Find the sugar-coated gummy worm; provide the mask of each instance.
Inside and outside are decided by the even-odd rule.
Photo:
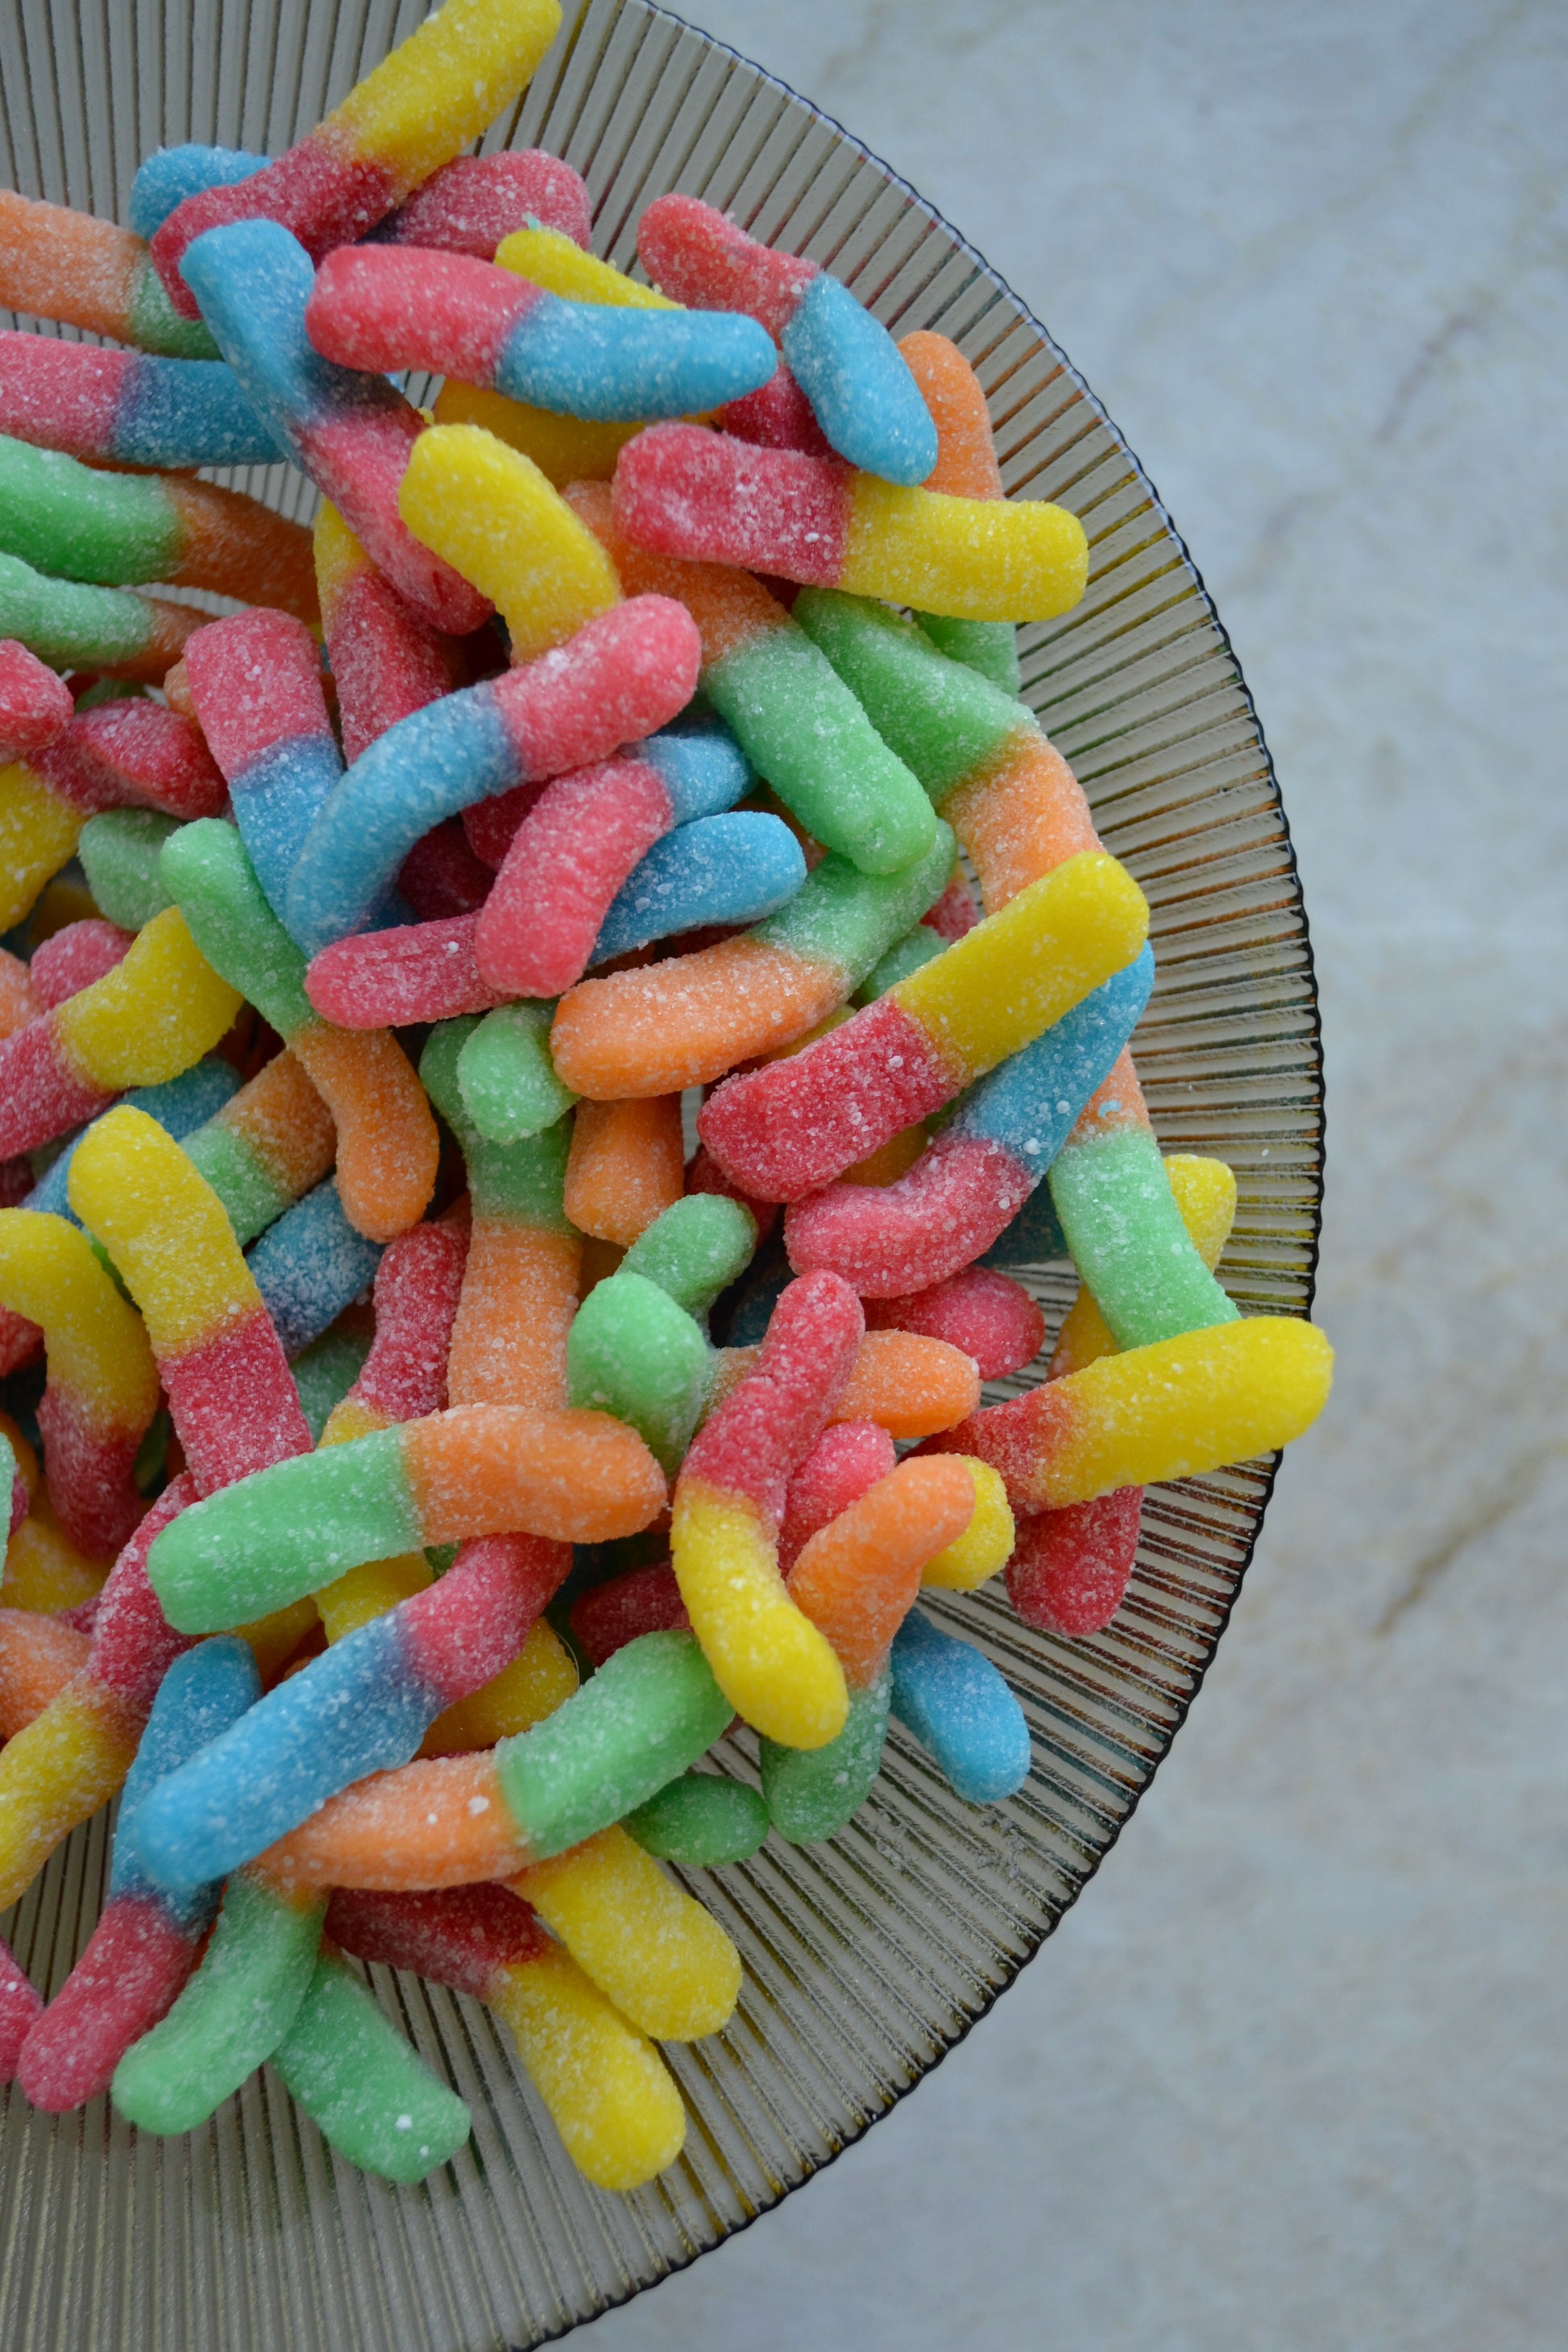
[[[1022,1285],[992,1269],[973,1264],[926,1288],[902,1296],[864,1300],[868,1329],[898,1328],[944,1340],[972,1356],[983,1381],[1004,1378],[1033,1362],[1044,1341],[1044,1313]]]
[[[557,489],[580,481],[609,481],[620,448],[641,426],[640,421],[611,423],[587,421],[469,386],[454,379],[444,384],[432,411],[437,425],[477,425],[531,460]],[[542,226],[522,229],[505,239],[493,255],[497,263],[554,294],[575,302],[654,310],[678,307],[585,250],[559,230]]]
[[[1142,1489],[1134,1486],[1024,1519],[1007,1573],[1009,1597],[1020,1615],[1054,1632],[1077,1638],[1100,1630],[1119,1609],[1133,1570],[1142,1521]],[[1237,1196],[1235,1179],[1224,1162],[1178,1156],[1164,1162],[1165,1175],[1198,1256],[1212,1274],[1227,1238]],[[1047,1377],[1059,1378],[1116,1351],[1116,1342],[1088,1286],[1083,1286],[1058,1334]]]
[[[1023,887],[1075,854],[1100,846],[1085,795],[1067,762],[1049,742],[1028,708],[966,665],[947,657],[917,626],[866,598],[808,587],[795,602],[799,624],[951,823],[980,880],[986,912],[994,912]]]
[[[359,1233],[381,1242],[417,1223],[431,1197],[437,1171],[438,1140],[426,1096],[398,1041],[385,1029],[351,1033],[335,1029],[317,1017],[303,991],[304,957],[270,908],[236,829],[213,820],[184,827],[163,845],[161,870],[206,950],[282,1037],[332,1114],[337,1132],[337,1180],[344,1211]]]
[[[180,272],[192,241],[220,223],[270,217],[292,231],[314,258],[364,234],[468,145],[521,95],[562,22],[558,0],[445,0],[445,4],[359,83],[320,126],[277,161],[223,184],[201,184],[166,215],[152,239],[152,257],[177,312],[195,318],[196,307]]]
[[[242,1246],[249,1244],[323,1180],[332,1167],[337,1138],[333,1118],[297,1058],[287,1051],[273,1057],[247,1084],[220,1101],[209,1117],[190,1131],[160,1114],[145,1098],[127,1097],[132,1107],[148,1111],[183,1146],[195,1169],[216,1194]]]
[[[182,821],[217,814],[225,803],[224,782],[198,726],[190,719],[149,700],[126,696],[78,713],[58,740],[37,756],[37,772],[58,793],[79,807],[101,813],[124,805],[147,807]]]
[[[1023,1711],[1002,1673],[974,1645],[955,1637],[918,1609],[906,1617],[894,1639],[890,1654],[892,1714],[931,1755],[959,1796],[972,1804],[991,1804],[1015,1793],[1027,1777],[1031,1761],[1030,1738]]]
[[[442,1408],[447,1401],[447,1362],[468,1249],[468,1233],[454,1222],[416,1226],[389,1244],[377,1269],[374,1288],[375,1335],[366,1355],[324,1416],[319,1444],[329,1446]],[[317,1591],[315,1599],[330,1644],[414,1593],[425,1591],[433,1578],[423,1549],[347,1570]]]
[[[1129,1055],[1123,1054],[1083,1111],[1052,1163],[1049,1178],[1052,1199],[1075,1262],[1118,1347],[1131,1349],[1229,1320],[1238,1312],[1194,1247],[1171,1187]]]
[[[89,917],[66,924],[36,947],[28,970],[31,988],[40,1010],[48,1012],[118,967],[133,943],[131,936],[100,919]]]
[[[42,751],[61,733],[75,713],[69,688],[56,673],[16,640],[0,640],[0,761],[7,764]]]
[[[589,969],[667,937],[710,926],[749,927],[785,907],[805,883],[807,868],[796,837],[788,826],[768,814],[739,811],[700,818],[660,839],[632,871],[605,914],[589,960]]]
[[[12,2080],[26,2039],[43,2010],[42,1999],[5,1944],[0,1943],[0,2083]]]
[[[930,1288],[973,1263],[1003,1233],[1050,1167],[1079,1115],[1113,1067],[1147,1002],[1154,972],[1148,947],[967,1092],[952,1118],[906,1174],[884,1188],[837,1182],[792,1204],[785,1220],[786,1247],[797,1272],[822,1265],[841,1273],[865,1297],[888,1297]]]
[[[258,1473],[234,1492],[210,1496],[191,1534],[155,1554],[150,1573],[170,1621],[193,1633],[225,1629],[288,1604],[335,1572],[424,1545],[516,1529],[566,1541],[603,1541],[636,1532],[655,1517],[666,1500],[664,1476],[637,1434],[602,1412],[541,1412],[505,1403],[457,1406]]]
[[[847,1382],[829,1419],[836,1421],[874,1421],[896,1440],[914,1440],[955,1427],[975,1410],[980,1384],[973,1360],[955,1346],[918,1334],[885,1329],[867,1332],[856,1354]],[[713,1374],[710,1403],[716,1408],[757,1363],[759,1349],[754,1344],[721,1349]]]
[[[891,482],[912,485],[923,482],[938,460],[937,432],[918,386],[892,338],[845,287],[814,262],[772,250],[746,235],[732,220],[694,197],[671,194],[658,198],[644,210],[638,227],[638,256],[657,284],[683,301],[706,310],[749,311],[773,333],[829,442],[845,458]]]
[[[10,1739],[56,1697],[87,1660],[91,1638],[51,1615],[24,1607],[0,1607],[0,1738]]]
[[[709,1101],[699,1120],[701,1138],[721,1165],[751,1192],[792,1200],[825,1183],[1030,1043],[1141,952],[1149,922],[1146,902],[1126,869],[1102,854],[1083,853],[1042,878],[879,1000],[795,1056],[731,1080]]]
[[[625,1816],[696,1761],[722,1732],[733,1714],[692,1635],[685,1632],[653,1632],[627,1644],[543,1721],[499,1743],[493,1752],[426,1759],[367,1780],[334,1798],[262,1858],[266,1868],[286,1885],[372,1887],[388,1891],[458,1885],[515,1874],[531,1863],[561,1853]]]
[[[183,1986],[217,1906],[220,1889],[213,1884],[173,1899],[152,1884],[139,1863],[135,1837],[135,1811],[158,1781],[221,1733],[255,1701],[259,1686],[254,1656],[243,1641],[226,1636],[201,1645],[173,1663],[161,1684],[124,1787],[107,1899],[80,1959],[28,2036],[18,2070],[24,2092],[35,2107],[65,2112],[106,2089],[121,2055],[169,2010]]]
[[[10,437],[0,441],[0,546],[41,571],[100,585],[122,586],[152,582],[205,589],[285,609],[310,622],[316,618],[317,602],[308,531],[254,499],[212,484],[173,477],[115,475]]]
[[[420,367],[528,404],[598,421],[677,416],[718,406],[755,389],[772,374],[775,362],[771,341],[754,321],[742,316],[612,307],[563,300],[509,269],[468,256],[372,246],[340,249],[322,262],[305,319],[315,349],[341,366],[362,371]]]
[[[327,1915],[333,1939],[361,1958],[417,1971],[487,2002],[514,2034],[520,2055],[574,2163],[596,2186],[620,2190],[641,2186],[675,2159],[684,2140],[685,2115],[679,2094],[656,2049],[591,1985],[569,1956],[552,1945],[530,1906],[500,1885],[476,1885],[438,1893],[388,1895],[339,1889]]]
[[[492,1081],[517,1107],[495,1115],[527,1121],[514,1135],[534,1132],[572,1105],[573,1094],[554,1078],[545,1041],[555,1003],[510,1004],[506,989],[484,977],[478,960],[476,914],[458,914],[336,940],[311,960],[305,982],[312,1005],[328,1020],[348,1028],[438,1021],[493,1011],[499,1015],[490,1040],[510,1036],[513,1051],[501,1054]],[[750,926],[777,911],[796,895],[805,880],[806,866],[795,836],[780,820],[762,813],[741,812],[695,819],[661,836],[624,881],[605,912],[588,958],[588,970],[663,938],[706,926]],[[527,1098],[512,1094],[515,1087],[528,1087]]]
[[[297,1357],[335,1322],[373,1279],[383,1246],[358,1233],[347,1218],[336,1182],[331,1177],[300,1198],[258,1240],[247,1256],[250,1271],[286,1357]]]
[[[996,908],[1072,856],[1100,846],[1087,802],[1071,772],[1021,706],[925,643],[913,626],[854,597],[809,591],[796,602],[800,623],[864,702],[952,822],[981,877],[988,909]],[[1070,1143],[1064,1182],[1078,1182],[1081,1246],[1091,1249],[1097,1217],[1103,1235],[1114,1235],[1117,1219],[1142,1199],[1134,1222],[1165,1274],[1162,1287],[1169,1306],[1184,1299],[1188,1323],[1220,1319],[1228,1310],[1186,1240],[1158,1165],[1158,1148],[1130,1058],[1122,1056],[1101,1092],[1085,1108]]]
[[[779,1543],[780,1568],[787,1578],[806,1542],[892,1472],[898,1460],[890,1436],[875,1422],[861,1421],[830,1424],[793,1474],[787,1486]]]
[[[166,1667],[190,1644],[168,1627],[145,1580],[145,1558],[156,1533],[195,1497],[195,1482],[184,1475],[173,1482],[149,1511],[122,1551],[102,1591],[87,1661],[40,1712],[0,1750],[0,1891],[6,1907],[19,1898],[57,1846],[121,1785]]]
[[[583,176],[563,160],[537,149],[501,152],[486,157],[458,156],[431,173],[399,209],[377,226],[373,239],[492,258],[502,241],[536,220],[543,228],[586,248],[591,232],[591,199]]]
[[[321,501],[313,530],[315,574],[326,645],[337,696],[344,760],[351,763],[390,726],[442,697],[454,682],[450,668],[457,646],[416,614],[380,570],[329,500]]]
[[[87,668],[136,681],[157,683],[179,656],[186,638],[203,616],[187,605],[127,590],[98,587],[51,578],[13,556],[0,554],[0,628],[47,661],[62,667]]]
[[[563,1198],[567,1217],[586,1235],[626,1248],[641,1236],[658,1217],[681,1197],[683,1191],[683,1144],[679,1097],[640,1097],[622,1104],[582,1103],[575,1111]]]
[[[1313,1423],[1328,1394],[1333,1351],[1317,1328],[1296,1319],[1266,1316],[1232,1321],[1105,1358],[1006,1403],[987,1407],[931,1442],[932,1450],[971,1453],[1000,1471],[1016,1510],[1034,1512],[1092,1499],[1119,1488],[1192,1476],[1281,1447]]]
[[[224,1735],[151,1794],[138,1820],[139,1852],[159,1885],[178,1888],[221,1876],[259,1853],[331,1797],[368,1773],[409,1763],[437,1716],[486,1684],[517,1655],[527,1632],[570,1566],[563,1546],[512,1536],[468,1547],[442,1579],[354,1629],[277,1687]]]
[[[752,782],[749,766],[723,729],[657,736],[633,752],[552,781],[521,823],[475,925],[474,951],[480,975],[504,996],[557,996],[583,976],[616,898],[654,845],[678,827],[731,807]]]
[[[301,2003],[286,2034],[271,2053],[271,2063],[291,2095],[315,2123],[328,2143],[356,2166],[405,2186],[417,2182],[449,2159],[470,2136],[471,2116],[468,2105],[431,2071],[334,1950],[322,1947]]]
[[[921,330],[900,338],[899,350],[916,382],[938,433],[938,461],[921,483],[925,488],[973,499],[1001,499],[1005,494],[984,390],[967,360],[948,337]],[[1009,623],[969,620],[917,613],[914,619],[939,650],[971,667],[1010,696],[1020,691],[1020,667],[1015,630]]]
[[[742,1979],[741,1958],[731,1938],[703,1906],[663,1873],[654,1859],[623,1828],[611,1825],[565,1853],[529,1866],[511,1882],[595,1984],[638,2030],[659,2041],[691,2041],[722,2029],[732,2014]]]
[[[457,692],[391,726],[346,772],[310,828],[294,871],[288,899],[289,927],[310,954],[365,924],[384,898],[405,856],[430,825],[521,781],[541,781],[596,761],[658,729],[683,709],[696,684],[699,653],[696,631],[683,609],[659,597],[640,597],[589,621],[565,644],[501,678]]]
[[[271,159],[263,153],[187,142],[178,146],[158,148],[142,160],[133,180],[126,217],[132,234],[150,243],[163,222],[186,197],[210,189],[233,185],[267,169]]]
[[[193,703],[209,746],[228,785],[240,834],[269,904],[281,913],[289,876],[310,824],[343,770],[327,714],[317,646],[303,623],[280,612],[256,607],[194,632],[184,656]]]
[[[193,1066],[224,1035],[239,1006],[239,995],[202,956],[180,911],[173,908],[153,919],[115,968],[0,1044],[0,1157],[32,1149],[99,1112],[125,1087],[162,1083]]]
[[[310,1442],[280,1345],[220,1202],[177,1144],[144,1114],[121,1107],[99,1121],[77,1148],[69,1179],[70,1202],[90,1234],[103,1244],[143,1318],[177,1431],[199,1491],[208,1493],[264,1465],[309,1450]]]
[[[0,1211],[0,1303],[42,1328],[47,1361],[47,1383],[37,1409],[51,1504],[68,1535],[87,1555],[111,1560],[129,1538],[145,1508],[132,1476],[137,1453],[159,1401],[158,1375],[141,1320],[121,1295],[79,1228],[64,1218],[19,1209]]]
[[[478,627],[489,615],[488,601],[413,538],[397,512],[397,490],[423,421],[386,378],[336,367],[317,353],[305,332],[305,314],[314,276],[309,257],[294,237],[275,222],[257,219],[207,231],[184,255],[183,269],[237,379],[276,439],[332,503],[387,576],[430,626],[461,634]]]
[[[164,2017],[120,2058],[110,2084],[114,2105],[139,2128],[162,2135],[191,2130],[213,2113],[279,2046],[293,2023],[312,1980],[325,1906],[324,1896],[279,1889],[257,1872],[244,1871],[229,1879],[203,1960]]]
[[[670,1556],[694,1630],[725,1696],[758,1731],[795,1748],[823,1748],[844,1728],[848,1702],[843,1672],[832,1647],[787,1593],[777,1567],[777,1535],[789,1474],[816,1443],[847,1378],[864,1327],[858,1299],[836,1276],[801,1277],[784,1291],[773,1311],[756,1367],[710,1419],[686,1454],[675,1491]]]
[[[785,908],[736,939],[648,966],[581,982],[562,1000],[552,1027],[551,1050],[556,1074],[575,1092],[599,1100],[668,1094],[719,1078],[739,1063],[798,1038],[837,1008],[889,945],[940,894],[952,864],[952,835],[942,826],[930,851],[896,875],[867,875],[838,856],[823,858]]]
[[[618,530],[653,553],[754,569],[803,583],[888,599],[957,618],[1019,622],[1053,620],[1079,602],[1088,578],[1087,539],[1078,517],[1047,501],[975,500],[891,483],[832,458],[763,447],[694,425],[674,423],[651,426],[621,450],[615,476],[615,511]]]
[[[548,1415],[567,1402],[566,1347],[581,1273],[582,1244],[564,1210],[564,1187],[571,1135],[563,1119],[528,1138],[500,1144],[481,1135],[472,1125],[461,1091],[458,1066],[472,1024],[454,1022],[433,1032],[421,1060],[421,1077],[465,1151],[472,1213],[470,1238],[447,1369],[448,1392],[453,1404],[501,1404]]]
[[[611,493],[600,483],[579,483],[567,501],[605,547],[626,593],[668,594],[685,603],[700,634],[702,690],[779,798],[818,841],[869,873],[892,875],[923,856],[935,835],[931,808],[913,774],[878,733],[860,704],[774,596],[748,572],[727,565],[677,562],[640,549],[618,523]]]
[[[915,1601],[925,1565],[964,1534],[976,1510],[975,1482],[966,1465],[955,1455],[919,1458],[901,1464],[808,1538],[791,1570],[788,1590],[796,1606],[826,1634],[838,1657],[850,1690],[867,1688],[883,1671],[893,1635]],[[935,1479],[928,1474],[938,1464],[944,1475]]]
[[[650,1854],[688,1868],[710,1868],[749,1859],[763,1843],[770,1825],[767,1805],[759,1793],[742,1782],[725,1780],[713,1773],[692,1771],[679,1777],[627,1816],[623,1825]]]
[[[0,333],[0,431],[19,440],[93,463],[176,471],[200,466],[268,465],[282,454],[226,362],[160,357],[89,347],[18,331]]]
[[[200,321],[182,319],[174,312],[141,236],[110,222],[0,190],[0,304],[18,314],[56,320],[155,353],[184,358],[216,358],[216,347]]]
[[[493,601],[506,625],[514,665],[528,661],[566,640],[585,623],[616,604],[622,593],[613,568],[596,542],[529,457],[475,425],[438,423],[419,436],[398,493],[398,510],[410,533]]]
[[[631,1570],[591,1588],[573,1603],[569,1616],[573,1637],[596,1672],[619,1651],[648,1633],[672,1631],[689,1632],[689,1619],[672,1569],[667,1559]]]
[[[675,1468],[708,1402],[716,1365],[700,1319],[718,1286],[741,1273],[755,1247],[755,1223],[741,1205],[711,1197],[680,1199],[664,1210],[633,1243],[616,1273],[595,1286],[574,1319],[567,1347],[568,1391],[574,1405],[602,1405],[636,1427],[666,1468]]]
[[[740,1204],[712,1196],[675,1200],[634,1239],[617,1273],[596,1285],[573,1320],[566,1353],[570,1402],[580,1406],[603,1405],[636,1428],[668,1470],[677,1466],[708,1398],[715,1366],[700,1318],[720,1288],[741,1273],[756,1245],[756,1223]]]

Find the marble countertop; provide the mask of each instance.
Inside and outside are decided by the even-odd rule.
[[[1213,591],[1260,709],[1299,850],[1319,963],[1329,1061],[1329,1185],[1319,1316],[1341,1351],[1331,1412],[1289,1459],[1232,1631],[1172,1759],[1086,1897],[999,2008],[910,2101],[777,2214],[593,2330],[594,2352],[810,2352],[852,2343],[859,2352],[1115,2352],[1152,2342],[1163,2352],[1517,2352],[1562,2343],[1568,2276],[1568,1714],[1561,1696],[1568,1625],[1561,1529],[1568,1511],[1568,971],[1559,951],[1568,859],[1567,699],[1568,15],[1547,0],[691,0],[682,11],[810,94],[921,186],[1047,321],[1142,457]]]

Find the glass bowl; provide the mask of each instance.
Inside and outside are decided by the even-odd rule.
[[[837,1841],[804,1853],[773,1842],[751,1863],[694,1880],[742,1950],[746,1986],[728,2032],[668,2054],[692,2118],[682,2160],[641,2193],[618,2199],[588,2188],[565,2158],[504,2038],[478,2006],[410,1979],[372,1972],[391,2011],[474,2107],[472,2143],[422,2189],[395,2190],[340,2163],[267,2072],[189,2139],[139,2137],[103,2102],[54,2119],[0,2092],[0,2346],[19,2352],[486,2352],[542,2343],[634,2294],[754,2219],[856,2139],[960,2041],[1038,1948],[1108,1852],[1184,1719],[1221,1634],[1258,1531],[1274,1473],[1270,1460],[1152,1491],[1131,1591],[1106,1633],[1072,1643],[1024,1626],[996,1591],[931,1604],[1005,1669],[1033,1733],[1033,1774],[1012,1801],[967,1808],[896,1725],[874,1796]],[[1223,1156],[1237,1173],[1240,1209],[1221,1272],[1244,1310],[1306,1314],[1311,1302],[1323,1147],[1319,1030],[1307,927],[1281,802],[1247,688],[1196,571],[1134,457],[1046,331],[954,230],[831,120],[755,67],[644,0],[568,0],[568,24],[515,116],[487,144],[544,145],[582,170],[594,194],[596,249],[629,267],[638,214],[652,195],[679,186],[731,211],[763,238],[821,259],[895,330],[940,329],[965,351],[988,392],[1008,491],[1059,500],[1082,517],[1092,549],[1089,593],[1070,616],[1021,633],[1025,694],[1084,782],[1107,845],[1128,863],[1151,900],[1160,977],[1135,1049],[1163,1145]],[[147,150],[192,139],[279,152],[426,13],[415,0],[7,0],[0,26],[0,183],[119,218]],[[108,1867],[107,1819],[79,1832],[3,1927],[46,1995],[64,1980],[96,1917]],[[279,468],[237,478],[286,511],[309,512],[309,487]],[[1075,1286],[1068,1266],[1029,1277],[1054,1320]],[[734,1742],[725,1769],[751,1777],[752,1754]]]

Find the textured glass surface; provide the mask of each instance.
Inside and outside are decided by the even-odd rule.
[[[835,1844],[803,1854],[773,1843],[753,1863],[696,1881],[743,1951],[746,1990],[728,2033],[669,2055],[692,2115],[685,2158],[655,2186],[624,2200],[587,2189],[563,2157],[503,2037],[477,2005],[377,1969],[381,1995],[475,2108],[472,2144],[421,2189],[395,2191],[338,2163],[268,2072],[191,2138],[163,2142],[132,2134],[101,2102],[60,2120],[0,2104],[0,2346],[16,2352],[487,2352],[555,2336],[742,2227],[855,2138],[955,2043],[1035,1951],[1107,1852],[1184,1717],[1218,1638],[1257,1535],[1273,1470],[1267,1462],[1152,1493],[1132,1591],[1108,1633],[1070,1644],[1023,1627],[1000,1596],[935,1604],[1005,1669],[1034,1735],[1033,1777],[1009,1804],[965,1808],[896,1726],[874,1798]],[[1310,1299],[1321,1170],[1321,1073],[1310,956],[1289,841],[1266,751],[1227,642],[1182,546],[1130,452],[1042,329],[952,230],[841,130],[752,66],[641,0],[589,0],[493,145],[543,143],[582,169],[595,196],[598,250],[629,265],[642,205],[676,186],[730,209],[762,236],[827,263],[893,328],[934,327],[959,341],[987,387],[1009,491],[1059,499],[1083,517],[1093,550],[1090,591],[1075,614],[1023,635],[1026,693],[1086,785],[1109,846],[1128,862],[1151,898],[1161,979],[1136,1042],[1140,1069],[1164,1147],[1222,1154],[1237,1171],[1241,1207],[1221,1274],[1246,1311],[1306,1312]],[[426,14],[424,1],[0,0],[0,179],[30,194],[121,216],[142,154],[186,139],[280,151]],[[58,1988],[91,1927],[108,1871],[107,1820],[77,1834],[4,1927],[46,1995]],[[302,515],[310,495],[280,470],[233,478]],[[1035,1278],[1054,1319],[1071,1295],[1068,1267]],[[726,1753],[728,1769],[753,1776],[745,1742]]]

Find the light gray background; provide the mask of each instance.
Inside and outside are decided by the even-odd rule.
[[[1568,530],[1568,10],[1541,0],[692,0],[683,11],[827,107],[942,208],[1049,324],[1142,457],[1217,599],[1278,760],[1315,935],[1329,1051],[1329,1194],[1319,1316],[1341,1351],[1330,1414],[1289,1458],[1232,1631],[1173,1757],[1083,1902],[989,2020],[899,2111],[775,2216],[593,2330],[593,2352],[1496,2352],[1562,2345],[1568,2328],[1568,1710],[1563,1707],[1568,992],[1563,965]]]

